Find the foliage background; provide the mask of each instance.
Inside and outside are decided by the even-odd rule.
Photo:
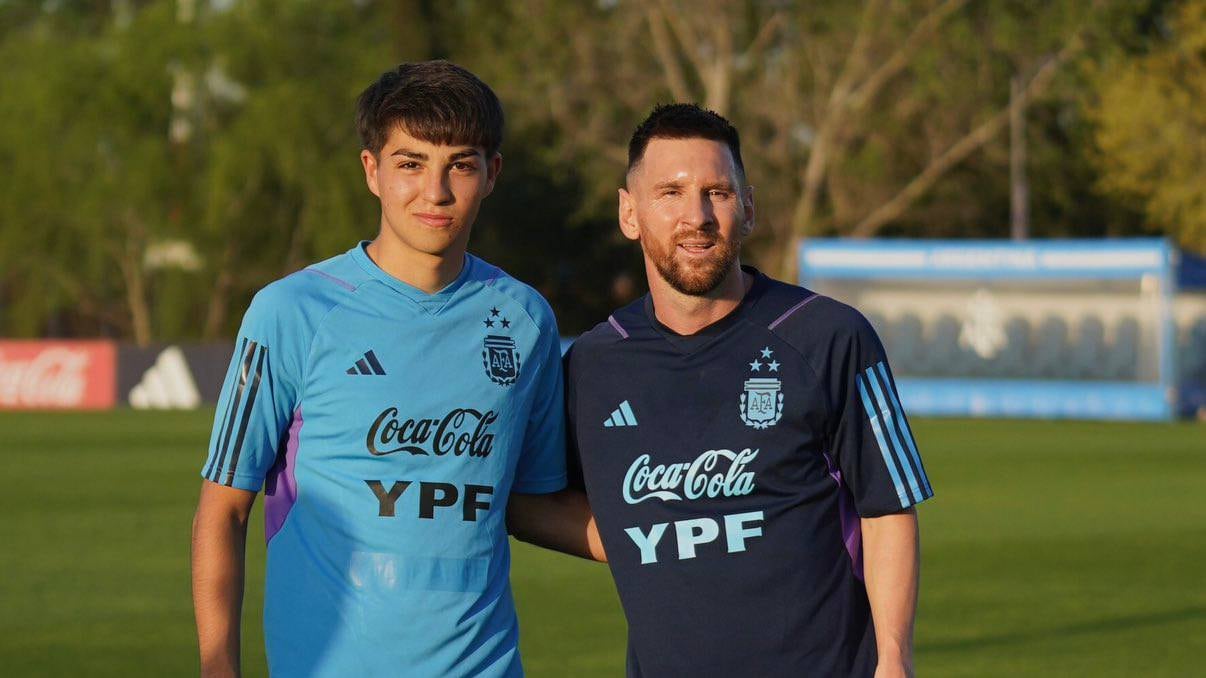
[[[1206,0],[822,0],[817,2],[629,0],[396,0],[0,0],[0,336],[109,336],[147,342],[228,337],[255,289],[312,261],[337,254],[377,231],[377,205],[363,184],[352,120],[354,96],[381,72],[401,61],[445,57],[476,71],[499,92],[508,113],[504,173],[477,224],[471,249],[538,287],[554,303],[565,334],[578,333],[644,289],[638,254],[614,228],[615,198],[629,132],[655,102],[699,100],[731,118],[742,131],[745,159],[758,201],[759,225],[745,256],[771,273],[792,278],[794,242],[809,236],[1009,237],[1011,220],[1010,101],[1024,113],[1024,187],[1028,189],[1026,228],[1032,237],[1123,236],[1164,232],[1189,251],[1206,251]]]

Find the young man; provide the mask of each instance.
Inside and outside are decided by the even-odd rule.
[[[381,205],[380,231],[374,240],[273,283],[256,295],[244,319],[216,417],[193,532],[193,589],[204,675],[237,675],[246,524],[256,493],[264,486],[267,563],[264,627],[270,670],[278,676],[521,676],[516,620],[508,579],[509,557],[505,516],[510,503],[517,528],[539,536],[541,527],[530,524],[542,506],[559,505],[557,516],[582,517],[582,504],[538,497],[565,487],[562,391],[558,334],[550,307],[536,292],[465,250],[481,201],[491,192],[501,167],[502,110],[493,92],[472,74],[447,62],[408,63],[386,73],[359,97],[357,115],[365,179]],[[564,549],[587,556],[585,533],[550,540]]]
[[[567,358],[568,428],[629,625],[628,676],[909,676],[919,557],[915,504],[933,495],[893,384],[882,346],[867,321],[851,307],[768,277],[738,262],[741,243],[754,227],[754,200],[744,174],[737,131],[720,116],[689,104],[658,107],[638,128],[630,143],[626,188],[619,191],[620,230],[642,247],[650,292],[577,340]]]

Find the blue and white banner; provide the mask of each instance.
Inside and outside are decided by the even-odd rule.
[[[1166,420],[1173,416],[1169,391],[1156,384],[1121,382],[1098,382],[1014,380],[940,379],[898,378],[896,384],[906,411],[914,415],[952,417],[984,417],[1125,420]]]
[[[1013,241],[971,240],[883,240],[811,239],[801,243],[799,254],[801,284],[823,292],[830,281],[844,283],[833,290],[857,290],[849,282],[868,281],[862,289],[896,292],[891,303],[899,303],[902,288],[929,289],[967,290],[966,311],[955,342],[951,335],[918,325],[925,314],[956,323],[959,310],[948,305],[934,312],[926,295],[914,292],[915,307],[907,313],[914,326],[904,354],[952,356],[943,373],[900,375],[896,383],[906,411],[918,415],[1158,420],[1171,418],[1175,410],[1175,327],[1170,316],[1179,254],[1165,239],[1132,239]],[[974,329],[984,327],[995,289],[1013,289],[1012,295],[1031,295],[1046,302],[1045,309],[1028,318],[1015,298],[1011,312],[1021,325],[1015,362],[1038,361],[1054,346],[1060,356],[1091,350],[1112,351],[1114,339],[1094,343],[1094,337],[1104,338],[1103,303],[1094,308],[1054,304],[1062,288],[1081,290],[1094,281],[1135,281],[1128,319],[1146,339],[1119,343],[1118,352],[1132,369],[1140,359],[1155,360],[1156,368],[1132,381],[1117,381],[1123,374],[1098,375],[1089,370],[1069,370],[1070,377],[1054,369],[1020,370],[1010,378],[999,378],[1009,370],[995,370],[994,357],[979,350]],[[1079,324],[1088,317],[1100,331],[1095,335],[1087,330],[1072,343],[1065,334],[1071,320]],[[1032,336],[1029,323],[1054,322],[1054,336]],[[849,298],[862,311],[886,316],[902,316]],[[998,318],[997,335],[1005,341],[1004,318]],[[974,350],[976,360],[956,360]],[[1136,302],[1149,312],[1141,315],[1134,310]],[[1025,281],[1042,282],[1032,287],[1014,284]],[[905,340],[884,335],[890,352],[892,339]],[[1111,328],[1111,337],[1123,331]]]
[[[801,281],[826,278],[973,279],[1108,279],[1135,278],[1145,274],[1170,275],[1175,251],[1162,239],[1092,240],[1061,240],[1034,242],[1011,242],[980,240],[955,241],[810,239],[800,247]]]

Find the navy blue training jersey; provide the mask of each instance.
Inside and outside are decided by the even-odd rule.
[[[575,342],[566,358],[568,427],[571,449],[598,523],[629,626],[628,676],[872,676],[876,661],[875,638],[862,572],[859,519],[897,512],[933,496],[879,340],[866,319],[849,306],[747,269],[755,279],[742,304],[730,315],[692,336],[679,336],[657,322],[649,296],[623,308]]]

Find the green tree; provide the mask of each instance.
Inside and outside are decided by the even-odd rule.
[[[591,209],[612,203],[628,132],[656,101],[697,101],[732,118],[745,133],[746,159],[760,202],[761,239],[752,243],[766,267],[790,276],[795,241],[802,236],[829,234],[875,235],[892,224],[917,220],[913,210],[929,194],[953,183],[965,192],[976,176],[954,172],[996,139],[1007,125],[1011,78],[1021,76],[1023,101],[1037,100],[1081,51],[1094,17],[1090,1],[969,3],[963,0],[896,3],[886,1],[790,3],[756,1],[560,3],[528,0],[509,4],[474,3],[481,28],[467,57],[534,121],[551,123],[559,132],[549,157],[590,177],[587,183],[597,187]],[[946,214],[974,224],[986,215],[966,195]],[[990,154],[984,166],[1002,178],[1006,158]]]
[[[429,32],[415,3],[367,3],[276,0],[245,0],[206,22],[205,61],[196,68],[194,78],[205,83],[205,101],[191,112],[196,133],[185,145],[196,155],[198,210],[192,238],[206,257],[209,280],[200,331],[205,339],[227,335],[232,328],[231,309],[243,309],[257,288],[316,259],[326,258],[346,249],[351,242],[376,235],[377,207],[365,185],[358,158],[359,145],[354,126],[354,102],[359,92],[386,69],[403,60],[429,58]]]
[[[1167,39],[1136,58],[1121,57],[1098,74],[1099,100],[1094,110],[1101,171],[1100,187],[1106,192],[1140,204],[1152,227],[1170,233],[1184,248],[1206,253],[1206,68],[1206,0],[1189,0],[1175,11],[1168,25]]]
[[[746,164],[756,186],[760,224],[749,250],[766,269],[789,277],[797,238],[829,234],[998,237],[1007,232],[1010,81],[1021,84],[1036,235],[1132,234],[1144,210],[1155,226],[1175,228],[1201,222],[1192,173],[1201,163],[1196,107],[1201,91],[1200,15],[1184,15],[1170,41],[1161,35],[1170,0],[1065,0],[954,0],[785,3],[765,0],[552,1],[422,0],[131,0],[25,3],[0,2],[0,168],[0,333],[110,335],[145,341],[228,336],[256,288],[309,262],[335,254],[377,229],[377,205],[362,183],[352,104],[361,87],[398,61],[445,57],[469,67],[497,89],[508,115],[504,170],[495,194],[486,202],[470,247],[541,289],[553,301],[566,331],[580,332],[632,294],[640,259],[615,228],[615,199],[632,127],[657,101],[696,100],[731,117],[743,131]],[[1161,153],[1177,159],[1175,166],[1151,164]]]
[[[399,59],[427,58],[426,28],[414,3],[371,3],[268,0],[211,3],[194,0],[155,0],[89,4],[45,3],[36,10],[1,7],[0,56],[6,64],[0,98],[0,161],[12,170],[0,187],[0,299],[4,300],[3,330],[9,334],[114,334],[139,341],[227,335],[255,288],[308,262],[343,250],[351,240],[374,235],[378,217],[359,170],[352,105],[360,89]]]
[[[112,327],[143,342],[151,340],[149,291],[142,261],[147,243],[170,231],[170,213],[181,188],[180,177],[172,171],[170,148],[160,138],[168,123],[168,73],[162,69],[162,47],[175,39],[176,31],[166,6],[162,3],[147,9],[140,22],[66,20],[52,14],[32,19],[4,36],[0,56],[8,66],[0,99],[0,153],[12,169],[0,190],[0,235],[3,239],[8,285],[20,280],[20,293],[8,297],[16,330],[30,329],[71,305],[98,327]]]

